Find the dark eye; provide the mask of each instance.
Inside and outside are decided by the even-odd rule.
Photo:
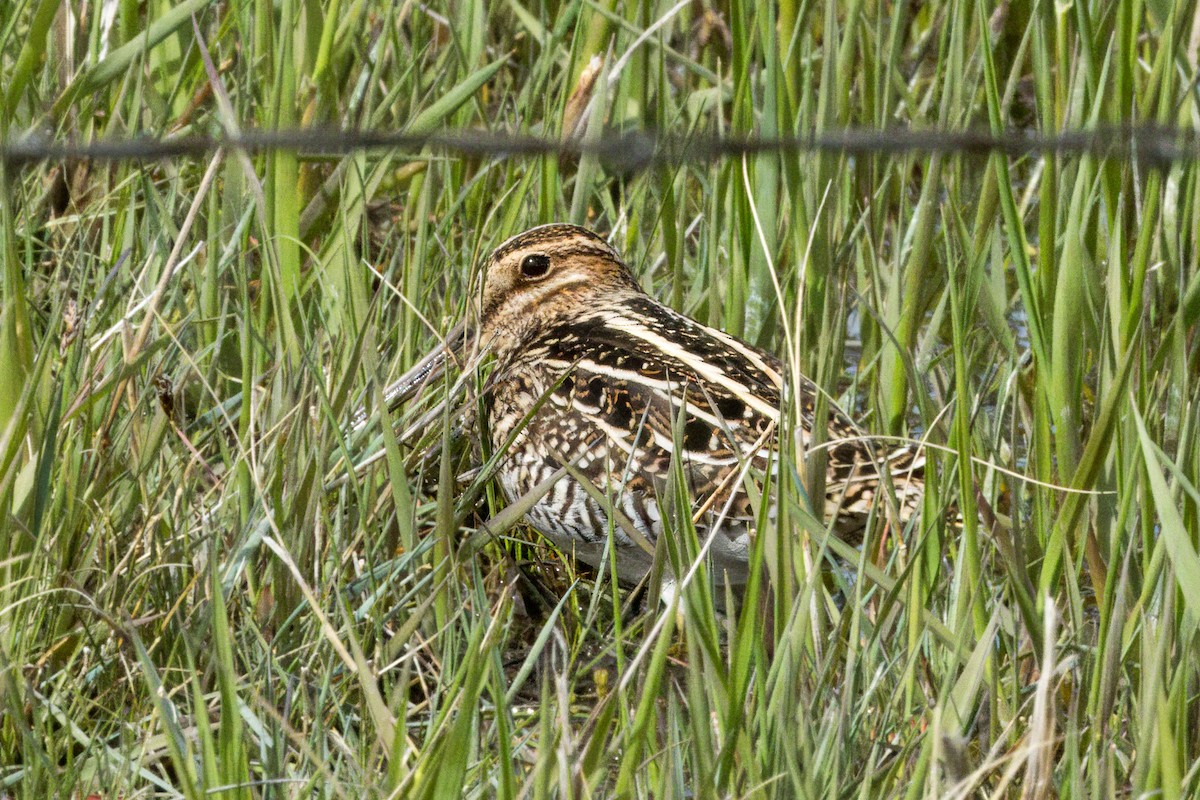
[[[550,267],[550,261],[549,257],[543,254],[532,254],[525,257],[521,262],[521,273],[525,278],[534,279],[542,277],[546,275]]]

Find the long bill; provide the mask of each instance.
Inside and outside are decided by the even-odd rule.
[[[447,364],[451,359],[458,360],[463,356],[469,342],[473,337],[473,331],[463,319],[446,334],[445,338],[407,371],[383,390],[383,401],[389,411],[393,411],[439,379],[445,372]],[[365,405],[357,410],[353,419],[351,429],[357,431],[364,428],[370,416]]]

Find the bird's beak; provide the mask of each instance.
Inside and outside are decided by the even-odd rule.
[[[450,359],[460,360],[466,348],[467,342],[472,336],[465,321],[461,321],[448,332],[443,340],[424,356],[403,375],[384,389],[383,395],[384,401],[389,411],[394,411],[402,404],[442,376]]]
[[[474,330],[464,320],[455,325],[446,335],[443,340],[424,356],[405,373],[383,390],[383,400],[389,411],[393,411],[434,383],[445,373],[447,363],[452,360],[461,363],[469,344],[474,340]],[[367,409],[361,408],[356,414],[352,424],[354,431],[364,427],[368,419]]]

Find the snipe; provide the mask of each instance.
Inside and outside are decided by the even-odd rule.
[[[735,583],[744,581],[756,519],[746,484],[775,465],[781,408],[796,406],[803,449],[810,444],[817,388],[805,378],[786,388],[781,362],[770,354],[668,308],[643,292],[618,253],[596,234],[574,225],[550,224],[521,233],[498,247],[486,261],[482,298],[471,324],[458,327],[452,348],[471,338],[465,331],[476,331],[481,349],[495,358],[484,388],[486,425],[492,452],[507,452],[497,476],[510,502],[533,492],[544,492],[526,516],[527,521],[562,550],[600,568],[610,530],[620,580],[638,581],[651,566],[653,545],[664,532],[664,501],[674,458],[688,484],[698,531],[706,539],[717,576]],[[827,425],[827,508],[834,530],[845,536],[861,530],[883,484],[890,483],[903,513],[910,513],[921,494],[923,461],[908,447],[881,453],[866,440],[848,416],[833,407]],[[441,367],[448,350],[440,347],[384,393],[392,405],[401,401]]]

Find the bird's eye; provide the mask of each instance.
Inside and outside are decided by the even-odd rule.
[[[549,257],[543,254],[532,254],[525,257],[521,262],[520,268],[523,276],[529,279],[536,279],[545,276],[549,270],[550,266],[550,261]]]

